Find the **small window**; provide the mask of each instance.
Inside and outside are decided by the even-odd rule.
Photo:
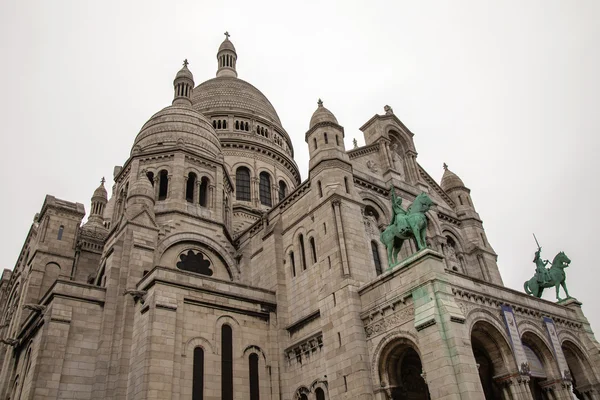
[[[245,131],[249,131],[249,126],[247,122],[245,122]]]
[[[220,129],[222,128],[222,124],[221,120],[218,120],[217,124],[217,128]]]
[[[268,206],[272,206],[271,189],[271,184],[270,175],[265,172],[261,172],[259,176],[260,176],[259,185],[259,190],[260,200],[261,204]]]
[[[64,230],[64,226],[62,224],[59,228],[57,238],[57,240],[62,240],[62,238]]]
[[[319,388],[318,387],[315,391],[316,396],[316,400],[325,400],[325,395],[323,389]]]
[[[463,200],[461,195],[458,195],[458,197],[460,205],[463,205]]]
[[[159,174],[159,196],[158,200],[164,200],[167,198],[168,194],[168,173],[166,170],[162,170]]]
[[[279,201],[282,201],[287,195],[287,187],[286,183],[282,180],[280,180],[279,183]]]
[[[199,191],[199,205],[205,207],[207,206],[207,200],[208,194],[207,196],[208,188],[208,184],[209,182],[207,177],[202,177],[200,186]]]
[[[325,144],[328,144],[328,138],[327,133],[324,133],[324,140]]]
[[[301,252],[301,261],[303,270],[306,270],[306,266],[305,249],[304,243],[303,236],[301,233],[299,236],[299,241]]]
[[[382,270],[381,261],[379,255],[378,247],[376,242],[372,240],[371,245],[372,255],[374,262],[377,276],[381,275],[383,271]]]
[[[344,177],[345,190],[347,194],[348,192],[349,194],[349,190],[348,181],[347,177]]]
[[[227,129],[227,121],[225,120],[223,120],[223,129]]]
[[[292,274],[294,278],[296,275],[295,260],[293,251],[291,251],[290,254],[290,261],[292,270]]]
[[[313,237],[312,236],[309,240],[309,241],[311,248],[312,258],[313,264],[317,262],[317,258],[315,241]]]
[[[195,201],[194,200],[194,191],[196,184],[196,174],[192,172],[190,172],[187,179],[186,186],[186,201],[191,202]]]
[[[235,129],[238,130],[239,130],[239,121],[236,121],[235,124]]]
[[[248,168],[244,167],[239,167],[236,171],[236,200],[251,201],[250,182],[250,172]]]
[[[322,186],[320,181],[317,182],[318,188],[319,197],[323,197]]]
[[[192,400],[203,400],[204,376],[204,352],[202,348],[198,347],[194,348],[193,369],[192,396]]]
[[[154,185],[154,173],[152,172],[147,172],[147,174],[146,174],[149,180],[153,187]]]
[[[216,129],[217,129],[217,124],[216,120],[213,120],[213,128]]]
[[[313,138],[314,147],[315,151],[318,147],[317,144],[317,142],[316,138]]]
[[[339,138],[337,134],[335,135],[336,145],[339,146]]]

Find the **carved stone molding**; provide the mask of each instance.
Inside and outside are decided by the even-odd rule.
[[[321,331],[301,341],[296,343],[284,351],[289,365],[294,364],[292,363],[301,364],[308,362],[310,358],[314,356],[322,350],[323,344],[323,336]]]

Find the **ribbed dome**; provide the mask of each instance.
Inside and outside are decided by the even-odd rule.
[[[236,51],[234,46],[232,42],[227,38],[221,43],[218,52],[225,50],[230,50],[234,52]]]
[[[106,200],[107,198],[107,192],[104,186],[104,178],[103,178],[100,185],[94,192],[92,198],[96,198],[98,197],[102,198]]]
[[[267,98],[256,88],[249,83],[238,78],[221,76],[209,80],[194,88],[192,96],[193,107],[201,113],[220,110],[227,112],[233,112],[237,111],[248,112],[274,122],[281,126],[281,122],[274,108]]]
[[[210,122],[200,113],[189,106],[180,104],[176,104],[167,107],[152,116],[141,129],[135,140],[132,152],[154,150],[161,149],[168,146],[174,146],[179,145],[199,151],[206,152],[212,156],[216,156],[221,153],[221,144]]]
[[[186,61],[185,59],[183,68],[177,72],[175,79],[176,80],[180,78],[187,78],[192,80],[193,82],[193,75],[191,72],[187,67],[187,59]]]
[[[310,129],[319,123],[324,122],[330,122],[338,124],[336,117],[328,109],[323,106],[323,102],[319,98],[318,104],[318,108],[313,114],[310,121],[309,128]]]
[[[447,168],[447,165],[444,164],[445,171],[441,180],[441,187],[444,191],[448,191],[452,189],[459,188],[465,188],[463,181],[454,173]]]

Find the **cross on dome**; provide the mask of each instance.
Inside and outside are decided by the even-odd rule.
[[[230,35],[227,30],[224,34],[226,37],[226,39],[229,39]]]
[[[183,63],[183,67],[187,67],[189,63],[187,59],[188,58],[184,59]]]
[[[444,161],[443,166],[444,170],[447,170],[448,168],[448,166]]]

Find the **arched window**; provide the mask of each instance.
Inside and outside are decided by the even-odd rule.
[[[213,128],[216,129],[217,129],[217,124],[216,120],[213,120]]]
[[[208,184],[209,182],[207,177],[202,177],[201,180],[199,191],[199,205],[205,207],[207,206],[207,198]]]
[[[194,189],[196,185],[196,174],[192,172],[191,171],[188,175],[186,186],[186,201],[191,202],[195,201],[194,200]]]
[[[158,200],[164,200],[167,198],[168,192],[168,172],[165,170],[161,170],[159,174],[159,195]]]
[[[227,129],[227,121],[225,120],[223,120],[223,129]]]
[[[259,190],[260,200],[261,204],[268,206],[272,206],[271,189],[271,184],[270,175],[266,172],[260,172]]]
[[[317,262],[316,246],[315,243],[314,237],[310,237],[309,241],[311,249],[312,257],[313,264]]]
[[[280,180],[279,183],[279,201],[282,201],[287,195],[287,187],[286,183],[282,180]]]
[[[324,134],[324,140],[325,144],[328,144],[328,137],[326,131]]]
[[[307,398],[306,394],[301,394],[300,396],[300,400],[308,400],[308,396]]]
[[[347,177],[344,177],[345,190],[347,194],[348,192],[349,194],[349,190],[348,181]]]
[[[256,129],[256,133],[259,134],[260,134],[260,128],[257,124]]]
[[[236,121],[235,124],[235,129],[238,130],[239,130],[239,121]]]
[[[222,358],[221,362],[222,382],[221,396],[222,400],[233,400],[233,365],[232,342],[232,330],[230,326],[226,324],[223,324],[221,330],[221,340]]]
[[[316,150],[318,147],[316,138],[313,138],[314,149]]]
[[[290,261],[292,270],[292,274],[294,278],[296,275],[295,260],[293,251],[291,251],[290,254]]]
[[[147,174],[146,174],[149,180],[153,187],[154,185],[154,173],[152,172],[147,172]]]
[[[335,135],[336,145],[339,146],[339,139],[337,134]]]
[[[250,400],[259,400],[259,372],[258,361],[259,363],[258,355],[253,353],[249,357],[249,370],[250,392]]]
[[[267,137],[268,139],[269,135],[268,129],[265,129],[265,137]]]
[[[318,387],[315,391],[316,396],[316,400],[325,400],[325,395],[323,389],[319,388]]]
[[[248,168],[244,167],[239,167],[236,171],[236,200],[251,201],[250,190],[250,173]]]
[[[245,131],[249,131],[249,126],[247,122],[245,122]]]
[[[301,252],[301,261],[303,270],[306,270],[306,266],[305,249],[304,243],[303,236],[301,233],[299,236],[299,241]]]
[[[378,247],[376,242],[375,241],[371,241],[371,245],[372,255],[374,262],[377,276],[383,273],[382,269],[381,262],[379,255]]]
[[[57,240],[62,240],[62,238],[64,230],[64,226],[62,224],[59,228],[57,238]]]
[[[218,120],[217,124],[217,128],[220,129],[221,129],[222,125],[221,120]]]
[[[320,181],[317,182],[318,186],[318,189],[319,197],[323,197],[322,186]]]
[[[193,371],[192,394],[192,400],[203,400],[204,376],[204,352],[201,347],[197,347],[194,349],[193,360]]]

